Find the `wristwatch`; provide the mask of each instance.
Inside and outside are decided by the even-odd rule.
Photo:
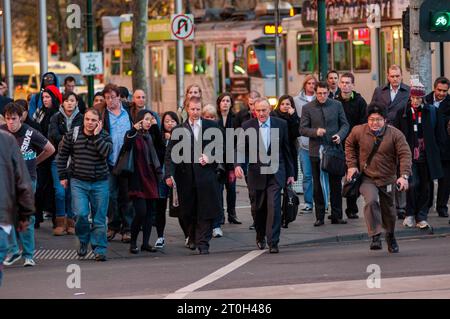
[[[405,174],[400,176],[406,180],[410,179],[409,178],[409,176]]]

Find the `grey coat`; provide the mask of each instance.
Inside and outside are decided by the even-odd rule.
[[[387,123],[393,125],[397,114],[399,110],[405,108],[410,95],[410,87],[402,82],[398,91],[393,101],[391,101],[390,92],[390,84],[386,84],[385,86],[381,87],[377,87],[374,92],[371,103],[375,103],[383,106],[386,108],[387,118]]]
[[[302,115],[300,123],[300,134],[306,136],[310,137],[309,146],[309,155],[312,157],[319,157],[319,151],[320,145],[330,142],[333,135],[338,134],[342,142],[349,132],[349,125],[342,104],[338,101],[328,98],[325,103],[321,105],[317,100],[315,100],[303,106]],[[317,136],[317,128],[326,128],[326,133],[325,138]]]

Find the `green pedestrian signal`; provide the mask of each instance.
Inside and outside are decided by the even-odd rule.
[[[431,13],[430,26],[430,30],[433,31],[448,31],[450,27],[450,12],[444,11],[441,11],[437,12],[433,12]]]

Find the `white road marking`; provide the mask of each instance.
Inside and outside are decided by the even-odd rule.
[[[221,268],[209,275],[185,287],[178,290],[174,293],[168,295],[163,299],[183,299],[189,294],[196,290],[213,282],[225,276],[240,267],[256,258],[268,250],[254,250],[236,260],[229,264]]]

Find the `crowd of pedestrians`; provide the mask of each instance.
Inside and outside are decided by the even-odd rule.
[[[236,212],[236,178],[246,178],[253,222],[248,229],[255,230],[257,248],[264,249],[268,244],[270,253],[278,253],[281,227],[281,201],[283,189],[302,177],[303,193],[302,213],[315,212],[315,227],[325,226],[327,210],[332,224],[346,224],[349,219],[359,219],[357,201],[360,193],[364,199],[363,213],[372,242],[370,249],[381,249],[381,234],[384,227],[389,252],[399,252],[395,236],[395,221],[402,218],[404,227],[429,228],[428,213],[434,202],[434,180],[438,180],[436,210],[439,216],[448,217],[448,203],[450,188],[450,113],[449,80],[443,77],[436,79],[433,92],[427,95],[424,86],[416,79],[408,86],[402,82],[402,69],[392,64],[387,73],[388,83],[374,91],[370,105],[355,89],[355,76],[351,73],[329,72],[325,81],[319,82],[314,75],[306,76],[298,96],[282,95],[274,108],[257,91],[250,91],[244,108],[236,110],[233,94],[225,92],[219,95],[215,104],[204,103],[200,86],[194,84],[186,88],[184,107],[160,115],[149,109],[145,91],[138,89],[130,94],[126,88],[110,84],[95,95],[92,107],[73,92],[75,79],[71,77],[65,78],[63,94],[59,90],[58,78],[51,72],[42,75],[42,92],[30,96],[28,100],[7,101],[0,107],[4,123],[0,128],[14,136],[22,155],[35,199],[34,215],[30,211],[30,203],[26,203],[15,223],[8,215],[0,216],[0,256],[4,265],[11,265],[23,257],[25,266],[33,266],[35,228],[44,220],[46,213],[52,214],[54,236],[76,235],[79,241],[78,256],[86,256],[90,245],[97,261],[106,261],[108,242],[117,239],[129,245],[129,253],[154,252],[165,247],[166,216],[177,217],[185,238],[184,246],[208,255],[211,238],[223,237],[223,223],[242,224]],[[331,148],[343,153],[345,166],[341,174],[326,168],[326,157]],[[348,197],[345,213],[343,209],[342,185],[360,173],[358,194]],[[223,150],[208,151],[215,140],[205,132],[213,128],[223,136]],[[181,148],[190,161],[176,161],[173,154]],[[153,226],[157,232],[157,240],[152,246],[150,239]],[[227,159],[228,144],[233,145],[232,161]],[[178,139],[180,131],[188,135],[188,139]],[[250,138],[252,131],[257,133],[256,144]],[[142,243],[138,245],[138,235],[142,231]],[[232,137],[225,132],[238,129]],[[277,166],[272,170],[274,152]],[[29,221],[19,227],[18,220]],[[0,141],[10,138],[2,133]],[[251,151],[258,155],[253,161]]]

